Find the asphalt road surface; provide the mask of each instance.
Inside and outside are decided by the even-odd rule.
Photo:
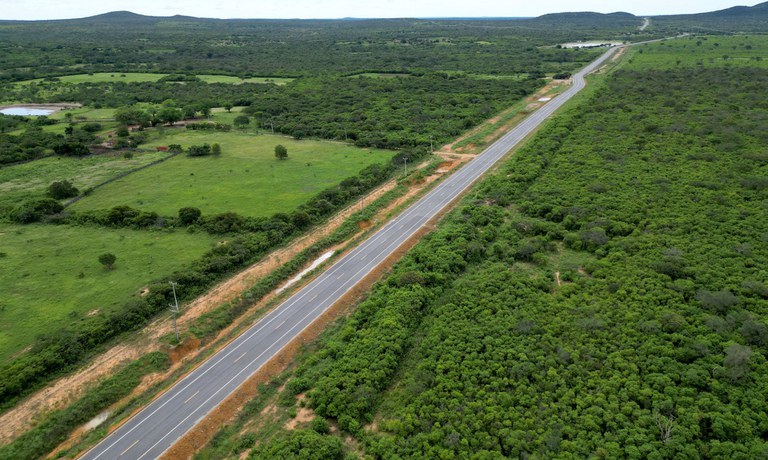
[[[374,234],[359,246],[339,260],[323,273],[256,323],[249,329],[155,400],[80,458],[86,459],[153,459],[160,456],[243,383],[283,347],[290,342],[341,297],[381,263],[410,237],[465,190],[555,111],[585,86],[584,77],[610,57],[617,49],[612,48],[573,77],[573,85],[566,91],[545,104],[503,137]]]

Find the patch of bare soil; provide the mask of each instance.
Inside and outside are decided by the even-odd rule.
[[[556,283],[559,288],[562,285],[560,277],[560,273],[561,272],[558,271],[554,272],[555,278]]]
[[[289,421],[285,425],[286,430],[294,430],[299,426],[310,422],[314,419],[315,415],[313,410],[307,407],[302,408],[298,409],[296,417]]]
[[[168,351],[168,355],[172,363],[176,364],[182,361],[185,357],[198,350],[201,344],[200,340],[194,337],[189,337],[179,345]]]
[[[373,223],[369,220],[362,220],[357,223],[357,226],[359,230],[367,230],[372,227]]]
[[[628,48],[626,47],[622,47],[615,53],[611,59],[611,61],[615,62],[617,61],[627,52]]]

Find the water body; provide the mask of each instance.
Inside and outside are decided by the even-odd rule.
[[[12,107],[0,110],[0,113],[7,115],[30,116],[42,116],[49,115],[56,110],[51,109],[47,109],[26,107]]]

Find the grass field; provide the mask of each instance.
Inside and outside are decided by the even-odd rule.
[[[101,108],[97,109],[89,107],[83,107],[79,108],[62,110],[51,115],[49,118],[60,120],[65,120],[66,114],[72,114],[73,120],[76,121],[99,121],[114,120],[114,108]]]
[[[3,293],[0,303],[0,360],[5,361],[32,343],[37,336],[79,320],[87,314],[119,307],[131,296],[136,294],[147,282],[168,274],[198,258],[211,247],[213,239],[205,233],[190,234],[185,232],[171,233],[44,225],[30,225],[20,226],[0,223],[0,283]],[[111,252],[117,256],[115,269],[106,271],[96,259],[104,252]]]
[[[128,83],[155,82],[169,74],[145,73],[94,73],[92,74],[81,74],[64,76],[58,77],[61,82],[74,84],[87,83],[114,82],[119,81]],[[201,80],[207,83],[227,83],[231,84],[250,83],[272,83],[278,85],[283,85],[293,80],[292,78],[262,77],[257,77],[242,79],[240,77],[217,75],[197,75]],[[19,85],[42,82],[43,78],[16,83]]]
[[[60,157],[49,157],[27,163],[7,167],[0,169],[0,207],[12,206],[23,200],[40,198],[44,197],[47,187],[52,182],[65,179],[70,181],[81,191],[94,186],[125,171],[139,167],[168,155],[169,154],[160,152],[135,153],[132,159],[124,159],[121,153],[93,156],[82,158]]]
[[[694,36],[634,47],[630,49],[632,56],[629,62],[629,67],[634,68],[638,66],[645,68],[664,69],[687,67],[721,67],[725,66],[742,67],[755,67],[764,68],[768,67],[768,59],[765,59],[764,51],[768,45],[768,36],[759,36],[739,35],[735,36],[708,36],[702,37]]]
[[[248,216],[268,216],[276,212],[290,211],[320,191],[356,173],[369,164],[388,162],[392,155],[390,151],[362,149],[338,143],[305,140],[295,141],[286,137],[235,132],[226,133],[194,132],[181,129],[165,129],[163,137],[149,142],[146,147],[176,143],[186,147],[208,143],[219,143],[223,149],[220,157],[194,157],[179,156],[153,167],[133,174],[97,190],[90,196],[73,205],[74,210],[102,209],[124,204],[163,215],[176,215],[179,208],[187,206],[199,207],[204,215],[232,211]],[[274,158],[274,146],[281,143],[287,147],[289,156],[284,162]]]

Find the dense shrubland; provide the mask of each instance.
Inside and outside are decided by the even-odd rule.
[[[378,458],[524,457],[561,458],[761,458],[768,454],[768,389],[764,378],[768,370],[768,273],[768,240],[766,130],[768,107],[761,95],[766,79],[763,70],[739,68],[648,70],[637,54],[633,64],[609,76],[589,100],[554,121],[495,175],[487,179],[430,237],[416,247],[300,368],[288,387],[295,393],[307,391],[315,410],[364,442],[367,452]]]
[[[360,147],[401,148],[419,145],[428,146],[432,137],[436,144],[446,142],[512,104],[539,87],[543,83],[540,79],[529,78],[521,80],[507,79],[485,80],[441,74],[434,74],[417,77],[383,78],[361,77],[298,81],[292,84],[277,88],[252,101],[245,111],[261,125],[297,138],[314,137],[352,141]]]
[[[0,82],[87,72],[134,72],[140,64],[141,72],[219,74],[242,76],[305,76],[323,73],[404,72],[445,70],[497,74],[516,74],[536,71],[551,72],[564,62],[583,61],[591,52],[577,52],[541,47],[571,40],[611,35],[636,34],[639,19],[620,25],[610,21],[577,31],[567,27],[546,27],[521,21],[476,21],[400,19],[351,21],[303,21],[279,20],[227,21],[184,18],[150,18],[121,20],[119,14],[99,19],[28,23],[0,23],[0,60],[3,64]],[[175,82],[178,86],[198,84],[194,79],[184,76],[184,82]]]

